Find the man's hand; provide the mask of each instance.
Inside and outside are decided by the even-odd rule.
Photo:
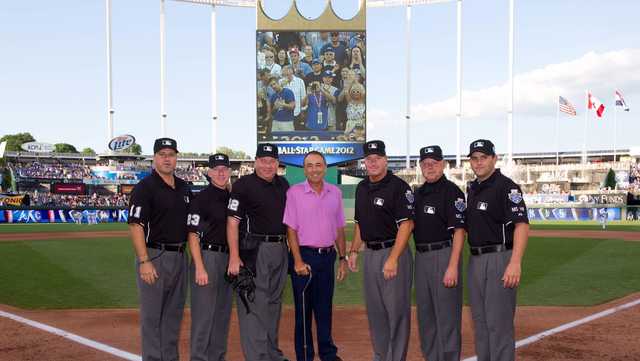
[[[396,277],[397,273],[398,264],[397,263],[397,259],[396,259],[389,257],[385,262],[383,268],[384,279],[389,280],[395,277]]]
[[[337,281],[341,282],[342,281],[344,280],[347,274],[347,261],[345,260],[340,260],[339,262],[337,275],[336,277]]]
[[[455,267],[449,266],[445,272],[443,279],[443,283],[445,287],[450,288],[456,287],[458,282],[458,269]]]
[[[307,276],[311,267],[307,264],[300,260],[301,261],[296,261],[294,264],[294,269],[297,275],[300,276]]]
[[[195,272],[195,281],[197,285],[202,286],[206,286],[208,283],[208,274],[204,268],[202,268],[196,267]]]
[[[147,262],[140,264],[139,271],[141,279],[145,282],[151,285],[155,283],[155,282],[158,278],[158,275],[154,266],[151,262],[152,261],[147,261]]]
[[[230,275],[235,276],[239,274],[240,270],[240,268],[243,264],[242,260],[237,256],[230,256],[229,261],[227,273]]]
[[[518,286],[520,282],[521,272],[521,265],[517,263],[510,262],[507,267],[502,278],[504,287],[507,288],[514,288]]]
[[[358,254],[357,252],[350,252],[350,255],[348,261],[348,267],[351,272],[358,272],[358,266],[357,262]]]

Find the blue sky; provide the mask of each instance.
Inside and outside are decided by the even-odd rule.
[[[640,146],[640,125],[636,116],[640,102],[640,28],[637,24],[640,2],[629,0],[516,0],[516,26],[514,152],[555,151],[556,95],[566,96],[578,109],[578,117],[560,116],[561,150],[581,150],[584,113],[584,92],[587,87],[608,106],[613,100],[614,87],[621,88],[632,112],[618,112],[618,147]],[[101,0],[32,1],[12,1],[0,8],[0,134],[30,131],[40,142],[68,142],[80,148],[87,146],[103,152],[107,145],[106,104],[105,2]],[[146,152],[150,151],[153,139],[159,136],[159,0],[113,0],[113,51],[115,134],[133,134]],[[508,36],[508,0],[463,0],[464,54],[462,148],[475,138],[493,138],[499,152],[506,151],[506,96]],[[455,3],[413,7],[412,20],[412,153],[427,144],[441,144],[448,155],[455,152],[455,112],[452,106],[455,95]],[[209,9],[203,6],[167,1],[167,85],[168,135],[176,138],[184,151],[208,152],[210,148],[210,80]],[[219,144],[253,153],[255,145],[254,77],[255,51],[255,9],[218,7]],[[368,137],[385,139],[391,154],[404,154],[404,8],[373,8],[367,12]],[[593,149],[613,148],[613,109],[610,105],[603,119],[589,118],[588,148]],[[298,0],[302,10],[318,14],[320,0]],[[268,9],[283,12],[287,0],[267,1]],[[356,0],[333,0],[342,9],[354,8]]]

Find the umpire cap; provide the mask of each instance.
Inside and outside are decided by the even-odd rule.
[[[367,142],[363,145],[363,149],[365,157],[372,154],[376,154],[382,156],[386,156],[385,144],[383,141],[379,140],[374,140]]]
[[[230,167],[230,162],[229,157],[225,154],[221,153],[217,153],[215,154],[210,156],[208,162],[209,168],[214,168],[217,166],[223,166]]]
[[[271,157],[277,159],[278,159],[278,150],[277,146],[271,143],[261,143],[263,144],[259,144],[256,153],[256,158],[265,157]]]
[[[154,150],[154,154],[161,150],[166,148],[171,149],[172,149],[177,153],[178,153],[177,144],[176,140],[169,138],[159,138],[155,140],[153,150]]]
[[[420,149],[420,161],[421,161],[428,158],[433,159],[437,161],[443,160],[443,156],[441,147],[437,145],[430,145],[432,146],[427,146]]]
[[[473,141],[470,145],[468,157],[469,157],[475,152],[480,152],[490,156],[496,155],[495,151],[495,147],[493,143],[489,140],[483,139],[480,139]]]

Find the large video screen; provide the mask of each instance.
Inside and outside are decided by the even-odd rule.
[[[281,32],[257,31],[256,41],[257,53],[257,143],[267,142],[280,143],[303,142],[308,146],[303,149],[316,149],[334,145],[329,149],[340,149],[339,145],[352,145],[365,143],[366,136],[366,32],[329,31],[287,31]],[[346,155],[343,160],[358,158],[356,154]]]

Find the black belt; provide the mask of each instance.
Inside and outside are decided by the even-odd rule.
[[[180,244],[168,244],[152,242],[150,242],[146,244],[147,249],[148,248],[159,249],[159,250],[166,251],[183,253],[185,249],[185,245],[184,243]]]
[[[300,250],[304,250],[302,249],[311,251],[315,253],[322,254],[327,254],[332,252],[335,250],[333,246],[325,247],[318,247],[304,246],[300,246]]]
[[[259,240],[263,242],[273,243],[274,242],[285,242],[287,238],[286,239],[286,235],[266,235],[254,234],[250,234],[251,237],[255,239]]]
[[[416,251],[421,253],[444,249],[452,246],[452,242],[451,240],[447,240],[442,242],[426,243],[421,243],[423,244],[416,243]]]
[[[485,254],[497,252],[504,252],[512,249],[513,248],[513,244],[497,244],[499,245],[494,245],[478,247],[470,247],[470,250],[471,254],[475,256]]]
[[[366,242],[366,247],[372,250],[379,250],[389,248],[394,246],[395,242],[395,240],[387,240],[389,241],[375,242]]]
[[[216,252],[229,253],[229,250],[228,245],[218,244],[213,244],[209,243],[207,244],[201,244],[201,249]]]

